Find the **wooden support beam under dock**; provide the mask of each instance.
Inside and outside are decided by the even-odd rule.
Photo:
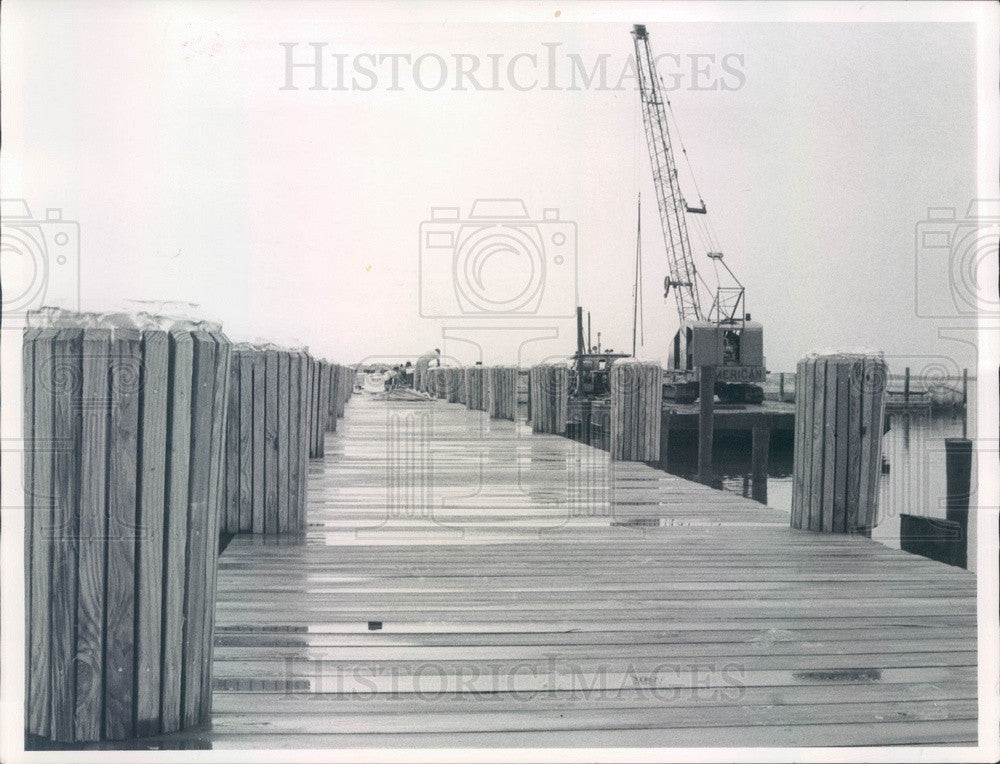
[[[327,434],[325,457],[309,464],[307,533],[296,537],[236,537],[219,562],[212,729],[192,730],[137,744],[245,749],[434,746],[694,746],[948,744],[974,743],[977,737],[975,575],[849,535],[833,536],[789,528],[789,513],[672,476],[639,462],[611,462],[607,452],[442,400],[422,402],[355,398],[337,432]]]

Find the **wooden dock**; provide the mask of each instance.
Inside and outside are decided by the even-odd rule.
[[[307,532],[297,537],[237,536],[219,561],[212,727],[137,741],[139,747],[246,749],[435,746],[691,746],[973,744],[977,737],[975,575],[886,547],[862,537],[791,530],[788,513],[669,475],[640,463],[614,463],[600,450],[452,403],[383,401],[356,395],[336,433],[327,433],[325,457],[309,464]]]

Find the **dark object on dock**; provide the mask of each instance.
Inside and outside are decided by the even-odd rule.
[[[242,345],[235,348],[230,384],[230,407],[227,425],[225,502],[222,529],[229,533],[279,533],[301,531],[305,524],[307,458],[322,456],[325,429],[330,410],[330,368],[328,363],[314,359],[306,351]]]
[[[881,461],[881,441],[884,430],[886,364],[881,355],[858,353],[811,356],[799,362],[797,369],[798,393],[796,398],[795,440],[791,521],[792,527],[830,533],[870,532],[877,520],[877,490]]]
[[[217,327],[148,317],[127,326],[94,316],[64,313],[39,328],[26,328],[23,341],[26,511],[26,732],[60,742],[117,740],[169,732],[208,721],[211,707],[212,639],[219,522],[224,475],[224,444],[231,345]]]
[[[946,519],[960,525],[963,538],[968,538],[969,506],[971,496],[972,440],[964,438],[946,438],[945,442],[946,454]],[[966,567],[964,556],[960,566]]]
[[[900,548],[904,551],[919,555],[949,565],[965,568],[967,564],[967,538],[965,529],[960,523],[945,519],[905,514],[900,514]]]
[[[616,461],[659,461],[659,456],[662,397],[662,371],[658,364],[629,361],[615,361],[610,370],[611,443],[610,448],[611,458]]]
[[[565,434],[568,417],[568,408],[570,377],[569,368],[563,365],[538,365],[531,368],[529,377],[531,408],[531,423],[533,432],[541,432],[557,434]]]

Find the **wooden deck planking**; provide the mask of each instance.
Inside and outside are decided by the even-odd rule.
[[[327,438],[325,459],[309,464],[309,532],[293,538],[239,537],[229,545],[219,564],[212,727],[148,741],[166,747],[248,748],[397,746],[804,745],[960,744],[976,740],[975,576],[861,538],[790,530],[788,513],[677,478],[638,463],[609,463],[607,453],[458,405],[382,402],[355,396],[338,431]],[[392,496],[429,496],[428,507],[394,507]]]

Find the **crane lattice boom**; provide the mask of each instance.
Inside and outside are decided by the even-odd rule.
[[[696,280],[697,274],[690,247],[686,219],[687,206],[681,192],[667,124],[664,102],[645,27],[637,24],[633,30],[634,44],[644,123],[660,217],[669,263],[668,292],[673,289],[681,322],[702,320],[702,313]]]

